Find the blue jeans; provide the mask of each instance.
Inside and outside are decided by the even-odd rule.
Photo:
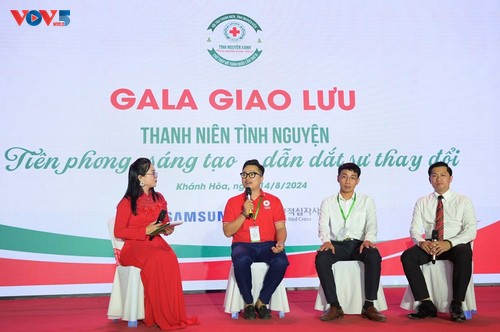
[[[252,294],[252,287],[251,264],[255,262],[265,262],[269,267],[263,282],[263,286],[258,297],[264,304],[268,304],[272,295],[284,277],[289,262],[285,251],[276,254],[270,249],[277,243],[273,241],[268,242],[250,243],[245,243],[241,242],[233,243],[231,247],[232,251],[231,257],[233,263],[235,278],[241,293],[246,304],[253,304],[254,300]]]

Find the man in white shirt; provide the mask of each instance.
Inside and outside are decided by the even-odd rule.
[[[465,316],[462,307],[466,292],[472,273],[472,254],[471,241],[475,239],[477,231],[477,222],[472,201],[467,197],[458,193],[450,191],[450,185],[453,178],[451,169],[445,162],[438,162],[431,165],[428,170],[429,180],[433,188],[434,192],[417,200],[414,208],[410,234],[415,246],[404,251],[401,258],[404,271],[415,299],[421,302],[416,312],[407,316],[412,319],[420,319],[437,316],[437,310],[430,298],[426,283],[420,268],[421,265],[429,263],[434,257],[438,260],[450,260],[453,264],[453,300],[450,306],[450,315],[452,320],[456,322],[465,322]],[[439,227],[440,219],[444,227]],[[438,235],[438,229],[440,231],[442,239]],[[430,241],[433,237],[433,230],[435,235],[434,240]],[[425,238],[421,236],[423,231],[425,234]]]
[[[359,260],[363,262],[365,267],[365,303],[360,310],[363,317],[375,321],[382,322],[386,321],[386,317],[380,313],[374,306],[379,286],[381,270],[381,256],[376,246],[377,227],[376,210],[374,202],[369,196],[354,192],[359,183],[361,172],[360,167],[353,163],[345,163],[338,168],[337,180],[340,186],[340,192],[324,199],[321,204],[319,218],[319,238],[323,243],[317,253],[315,263],[317,273],[327,301],[330,305],[330,310],[319,318],[323,321],[329,321],[342,318],[344,314],[336,293],[336,286],[332,270],[332,265],[339,261]]]

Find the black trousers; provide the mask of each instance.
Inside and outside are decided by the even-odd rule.
[[[332,265],[339,261],[347,261],[356,260],[364,263],[365,283],[365,296],[367,300],[376,300],[380,281],[381,267],[381,257],[379,251],[373,248],[365,248],[362,253],[359,253],[359,248],[363,241],[355,240],[349,241],[331,241],[335,248],[335,254],[331,250],[325,251],[318,251],[316,256],[315,263],[317,273],[322,287],[324,291],[327,302],[331,304],[338,302],[335,282],[332,269]]]
[[[453,246],[451,249],[436,257],[437,260],[450,260],[453,264],[452,289],[453,287],[453,300],[464,302],[466,291],[472,275],[472,249],[470,243]],[[428,289],[422,272],[419,266],[429,263],[433,257],[429,255],[417,245],[404,251],[401,256],[401,260],[405,274],[407,278],[415,300],[420,301],[429,297]]]

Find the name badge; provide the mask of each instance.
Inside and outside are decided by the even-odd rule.
[[[260,235],[259,226],[251,226],[249,227],[250,235],[251,242],[260,242]]]

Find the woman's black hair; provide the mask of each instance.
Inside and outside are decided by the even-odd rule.
[[[137,200],[144,192],[140,184],[140,180],[138,178],[139,175],[145,176],[151,166],[151,161],[146,158],[139,158],[130,165],[128,176],[128,184],[126,192],[124,197],[129,199],[131,203],[131,208],[134,215],[137,215]],[[154,201],[157,199],[157,193],[153,190],[155,189],[151,187],[150,192]]]

